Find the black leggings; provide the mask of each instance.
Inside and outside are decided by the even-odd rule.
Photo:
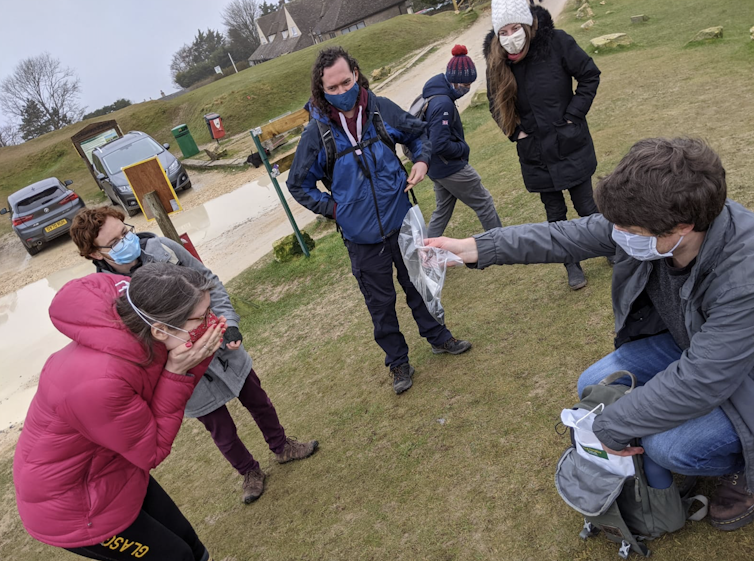
[[[150,476],[147,492],[139,515],[131,525],[123,531],[99,544],[67,550],[73,553],[88,558],[103,561],[134,561],[138,559],[145,561],[208,561],[209,554],[192,527],[169,496],[154,479]]]
[[[591,177],[581,184],[568,189],[574,207],[579,216],[584,217],[598,212],[593,196]],[[540,197],[545,207],[548,222],[553,222],[562,221],[567,219],[567,209],[563,193],[563,191],[540,192]]]

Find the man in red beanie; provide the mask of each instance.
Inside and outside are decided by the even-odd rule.
[[[482,184],[480,176],[468,163],[469,147],[464,138],[464,133],[460,115],[455,105],[455,101],[469,92],[471,85],[477,77],[476,68],[465,46],[457,45],[452,50],[453,56],[447,66],[446,73],[434,76],[424,85],[422,97],[428,101],[425,116],[428,126],[428,135],[433,147],[431,159],[427,175],[433,180],[436,199],[436,208],[432,215],[428,228],[428,237],[437,237],[442,235],[451,217],[457,200],[461,201],[475,211],[485,231],[502,226],[490,193]]]

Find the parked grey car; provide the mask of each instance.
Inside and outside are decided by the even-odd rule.
[[[96,171],[96,178],[98,185],[115,205],[120,205],[129,216],[137,214],[140,209],[135,196],[122,169],[123,168],[155,156],[159,159],[175,191],[191,188],[191,182],[182,164],[168,151],[169,144],[160,144],[144,132],[132,131],[123,136],[95,149],[92,153],[92,164]]]
[[[73,218],[80,209],[84,208],[85,204],[74,191],[67,187],[73,183],[67,179],[63,184],[56,178],[49,178],[23,188],[7,197],[9,208],[0,208],[0,216],[11,212],[12,226],[30,256],[37,254],[45,244],[53,239],[65,234],[69,231]]]

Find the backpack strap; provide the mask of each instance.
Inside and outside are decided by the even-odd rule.
[[[403,162],[397,154],[396,150],[395,143],[389,134],[385,126],[384,121],[378,109],[376,107],[373,113],[373,123],[380,139],[383,143],[387,145],[396,157],[406,173],[407,177],[409,175]],[[412,188],[409,191],[413,206],[418,204],[416,196]]]
[[[627,393],[633,390],[636,386],[637,380],[635,375],[625,370],[621,370],[613,373],[600,381],[598,385],[606,386],[611,384],[621,378],[627,376],[631,378],[631,384],[630,388]]]
[[[314,119],[317,124],[320,134],[323,146],[325,148],[326,156],[325,176],[322,181],[326,188],[331,191],[332,181],[332,177],[335,161],[337,158],[337,148],[333,136],[331,127],[318,119]]]

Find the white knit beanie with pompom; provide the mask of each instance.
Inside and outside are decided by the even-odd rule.
[[[529,0],[492,0],[491,5],[491,17],[494,31],[497,35],[501,27],[514,23],[532,25],[533,21],[533,17],[530,8]]]

